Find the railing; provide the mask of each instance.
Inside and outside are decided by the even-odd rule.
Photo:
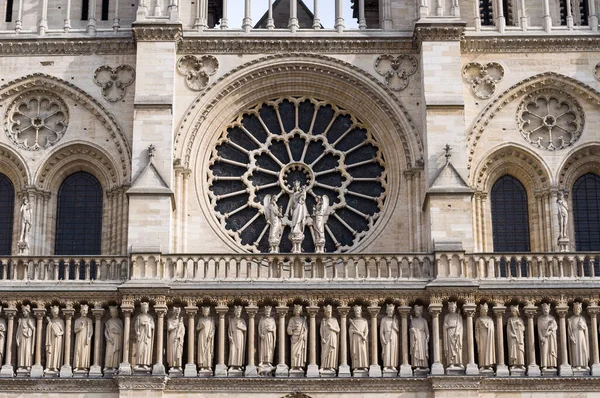
[[[188,281],[213,281],[258,280],[262,281],[301,280],[390,280],[431,279],[433,267],[433,255],[429,254],[411,253],[413,254],[222,254],[188,255],[133,254],[131,261],[131,279],[142,279],[181,280]]]
[[[127,279],[128,263],[127,257],[111,256],[56,256],[40,257],[15,256],[0,258],[0,281],[53,281],[76,282],[106,281],[110,282],[123,281]]]

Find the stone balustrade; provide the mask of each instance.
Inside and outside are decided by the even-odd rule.
[[[6,281],[51,282],[59,281],[70,282],[88,282],[92,281],[99,282],[119,282],[127,279],[128,265],[129,263],[127,257],[121,256],[15,256],[11,257],[0,257],[0,283]]]

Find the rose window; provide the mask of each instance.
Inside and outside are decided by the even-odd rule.
[[[7,135],[15,144],[21,148],[29,150],[37,150],[43,148],[48,148],[62,138],[67,128],[68,122],[68,109],[65,103],[56,95],[47,91],[31,91],[23,94],[17,97],[9,107],[7,114],[8,118],[5,124],[5,130]]]
[[[208,175],[208,193],[214,213],[228,235],[248,250],[264,252],[269,251],[269,227],[265,215],[265,197],[269,195],[281,209],[283,227],[279,252],[289,252],[293,249],[289,236],[292,216],[290,199],[296,185],[306,191],[306,207],[310,216],[314,216],[316,198],[327,196],[329,217],[324,230],[326,252],[342,252],[351,249],[371,231],[377,221],[385,203],[387,183],[384,157],[377,142],[366,125],[345,110],[317,99],[286,97],[259,104],[243,112],[225,128],[211,154]],[[303,252],[315,252],[315,231],[309,220],[304,230],[304,239],[301,246]]]
[[[525,97],[519,107],[517,114],[518,124],[521,135],[531,144],[536,147],[548,150],[559,150],[570,146],[578,140],[582,132],[584,124],[584,116],[582,108],[576,100],[570,96],[555,90],[539,90]]]

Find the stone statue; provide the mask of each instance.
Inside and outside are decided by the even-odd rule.
[[[525,325],[523,321],[519,316],[519,306],[514,304],[511,308],[511,317],[508,319],[506,329],[507,327],[508,352],[509,356],[509,365],[518,368],[524,368],[525,362],[525,343],[524,339]]]
[[[6,321],[2,318],[0,318],[0,363],[4,363],[4,352],[5,342],[7,327]],[[1,306],[0,309],[0,313],[2,309],[2,307]]]
[[[293,243],[292,253],[301,253],[302,250],[301,245],[304,238],[304,231],[308,215],[308,211],[306,205],[306,186],[301,186],[299,181],[295,180],[292,194],[290,200],[289,210],[292,214],[291,221],[291,230],[289,236],[290,241]]]
[[[537,323],[540,348],[540,364],[543,369],[548,368],[555,368],[557,365],[557,332],[558,326],[554,316],[550,315],[550,303],[542,303],[541,307],[542,309],[542,315],[538,317]]]
[[[140,304],[141,312],[137,317],[134,324],[134,328],[136,336],[137,349],[136,354],[136,369],[140,370],[149,371],[152,365],[155,324],[153,317],[148,313],[149,309],[149,302],[143,302]]]
[[[325,228],[329,215],[329,198],[326,194],[322,196],[316,196],[316,203],[313,209],[313,227],[314,235],[315,253],[324,253],[325,241]]]
[[[492,318],[488,316],[488,304],[483,302],[480,306],[480,315],[475,324],[475,339],[477,344],[479,364],[481,368],[486,369],[492,368],[496,364],[495,349],[495,331],[494,322]]]
[[[291,337],[290,342],[290,357],[291,369],[298,369],[303,368],[306,364],[307,340],[307,325],[306,318],[301,315],[303,310],[302,305],[297,304],[294,305],[293,314],[288,323],[287,332]]]
[[[230,370],[241,370],[243,366],[246,340],[246,334],[247,328],[245,320],[241,318],[242,306],[234,306],[234,317],[230,318],[229,324],[228,335],[230,344],[229,351],[229,362]]]
[[[430,337],[429,329],[427,321],[422,317],[423,307],[419,305],[414,305],[414,317],[412,317],[409,331],[410,335],[410,349],[412,357],[412,366],[416,368],[428,368],[429,364],[429,352],[428,345]]]
[[[260,343],[259,344],[259,368],[261,369],[261,373],[267,372],[268,373],[272,371],[273,365],[273,361],[276,339],[276,320],[271,316],[272,306],[264,306],[264,314],[259,321],[258,330]]]
[[[105,323],[104,335],[106,340],[105,357],[105,369],[118,369],[122,356],[123,332],[123,323],[119,316],[118,306],[110,306],[109,310],[111,318]]]
[[[46,359],[46,371],[57,372],[61,367],[63,363],[63,344],[65,329],[64,321],[59,316],[59,306],[53,305],[50,309],[51,317],[46,317],[47,322],[45,339]]]
[[[33,355],[35,347],[35,339],[36,327],[34,318],[31,315],[31,310],[30,305],[24,304],[22,307],[22,312],[23,316],[19,319],[16,335],[16,340],[18,359],[18,369],[30,369],[33,363]]]
[[[31,222],[31,207],[29,201],[27,197],[23,197],[22,204],[20,208],[21,221],[21,225],[19,241],[25,243],[29,244],[29,236],[32,223]]]
[[[558,211],[559,231],[559,238],[565,239],[567,238],[568,218],[568,206],[567,202],[564,197],[564,193],[559,191],[557,198]]]
[[[335,370],[338,366],[338,345],[340,329],[337,319],[332,317],[332,305],[328,305],[324,307],[324,316],[321,322],[320,330],[321,342],[321,370]]]
[[[387,304],[386,309],[386,316],[381,320],[380,327],[380,332],[381,352],[384,370],[391,370],[396,371],[398,366],[399,344],[399,322],[395,315],[395,306],[392,304]]]
[[[214,351],[214,344],[215,326],[214,321],[210,315],[210,306],[202,306],[202,316],[198,319],[198,324],[196,328],[198,340],[198,367],[202,370],[212,370],[213,357]]]
[[[355,369],[365,370],[369,367],[368,350],[368,322],[362,316],[362,307],[356,304],[353,308],[355,319],[349,319],[350,326],[349,331],[350,351],[352,362],[352,368]]]
[[[587,369],[589,362],[589,345],[588,326],[585,318],[581,315],[582,311],[582,302],[573,302],[573,314],[568,321],[568,331],[570,354],[571,366],[576,369]]]
[[[185,327],[183,319],[181,315],[181,307],[173,307],[171,316],[167,321],[167,362],[170,368],[181,370],[182,366],[183,349],[185,333]]]
[[[279,252],[279,246],[283,231],[283,215],[282,208],[277,205],[277,196],[266,195],[263,201],[265,215],[267,222],[270,226],[270,228],[268,240],[270,249],[269,250],[270,253],[275,253]]]
[[[461,315],[457,313],[457,302],[448,302],[447,306],[448,312],[445,316],[443,326],[443,342],[446,361],[449,368],[463,368],[462,352],[463,338],[463,320]]]
[[[75,335],[74,355],[73,364],[74,371],[80,369],[88,369],[90,366],[91,342],[91,338],[94,332],[92,320],[87,317],[89,308],[88,305],[82,304],[80,310],[81,316],[75,320],[73,328]]]

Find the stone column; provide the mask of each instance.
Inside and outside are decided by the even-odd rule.
[[[565,303],[560,303],[555,309],[557,314],[559,317],[559,324],[560,340],[559,340],[561,356],[561,362],[559,368],[559,376],[573,376],[573,372],[572,368],[569,363],[567,346],[568,342],[567,330],[566,325],[566,317],[568,310],[568,305]]]
[[[297,14],[297,0],[289,0],[290,6],[290,15],[288,23],[288,27],[292,33],[295,33],[299,27],[299,22]]]
[[[227,366],[225,363],[225,316],[229,309],[224,303],[220,303],[215,309],[219,317],[218,324],[218,352],[217,363],[215,369],[215,377],[227,377]]]
[[[413,373],[412,368],[409,362],[409,343],[408,339],[409,337],[408,316],[410,312],[411,308],[403,304],[397,308],[401,318],[401,338],[402,360],[400,367],[399,376],[404,377],[412,377]]]
[[[467,340],[468,362],[466,369],[466,375],[479,375],[479,370],[478,366],[475,361],[474,345],[473,324],[473,316],[476,309],[476,305],[472,303],[463,305],[463,311],[466,316],[466,324]]]
[[[372,301],[367,309],[371,317],[371,326],[370,330],[371,342],[371,364],[369,368],[369,377],[382,377],[382,372],[381,368],[378,363],[378,316],[380,312],[380,307],[378,306],[376,301]]]
[[[598,328],[597,315],[600,310],[600,307],[594,304],[587,307],[587,311],[590,318],[591,327],[590,325],[591,339],[591,355],[592,359],[591,376],[600,376],[600,363],[598,341]]]
[[[275,309],[279,317],[277,344],[278,346],[278,362],[275,373],[276,377],[289,377],[289,368],[285,361],[285,350],[286,332],[285,317],[289,310],[288,307],[283,304],[281,304]]]
[[[550,14],[550,11],[549,0],[543,0],[543,25],[544,29],[546,32],[550,32],[552,28],[552,22]]]
[[[343,5],[342,0],[335,0],[335,22],[334,27],[338,33],[342,33],[345,27],[343,15]]]
[[[319,367],[316,362],[316,343],[318,340],[316,324],[316,316],[318,312],[319,308],[315,303],[311,303],[311,305],[306,308],[309,316],[309,328],[310,332],[309,335],[309,363],[307,368],[306,377],[320,377]]]
[[[537,312],[537,307],[533,303],[529,303],[524,307],[524,311],[527,317],[527,348],[528,358],[527,375],[530,377],[537,377],[541,376],[541,372],[539,367],[536,363],[535,354],[535,338],[534,321],[534,317]]]
[[[157,316],[156,335],[156,362],[153,367],[152,371],[152,375],[157,375],[161,376],[166,374],[163,358],[164,330],[164,317],[167,311],[166,304],[158,304],[153,307]]]
[[[63,309],[63,313],[65,317],[64,350],[64,364],[60,370],[60,378],[67,378],[73,376],[72,367],[70,362],[71,350],[71,334],[72,318],[75,312],[74,308],[72,307],[72,303],[68,303],[66,308]]]
[[[16,315],[17,311],[15,302],[9,302],[9,306],[5,310],[8,319],[7,324],[6,340],[5,359],[5,363],[2,367],[0,371],[0,377],[14,377],[14,369],[12,365],[12,351],[13,341],[14,319]]]
[[[35,362],[31,369],[30,377],[35,378],[39,378],[43,377],[43,368],[41,364],[42,333],[42,323],[46,310],[42,304],[38,303],[36,308],[32,310],[36,319],[35,354]]]
[[[433,342],[433,362],[431,368],[431,375],[444,375],[444,368],[441,362],[440,349],[440,337],[439,316],[442,310],[442,303],[431,303],[428,308],[430,314],[432,319],[432,323],[431,338]]]
[[[596,12],[596,0],[588,0],[588,7],[589,11],[588,24],[593,32],[597,32],[598,30],[598,16]]]
[[[255,303],[251,302],[246,308],[246,312],[248,315],[247,344],[247,357],[248,355],[247,364],[244,374],[245,377],[257,377],[258,373],[257,368],[255,362],[255,329],[256,331],[255,322],[255,317],[258,311],[258,308]]]
[[[100,304],[96,304],[91,311],[94,316],[95,320],[94,341],[94,351],[93,364],[90,368],[89,375],[90,378],[97,377],[102,377],[102,368],[100,363],[101,361],[101,353],[100,349],[101,345],[101,339],[103,335],[102,330],[102,318],[104,311]]]
[[[131,316],[133,312],[134,308],[133,302],[124,302],[121,306],[121,311],[124,317],[123,340],[122,351],[123,349],[123,358],[118,371],[119,375],[131,375],[132,373],[131,365],[129,361],[129,353],[130,331]]]
[[[508,368],[504,361],[505,357],[504,352],[504,330],[503,319],[506,311],[506,307],[502,305],[498,304],[492,309],[496,317],[496,352],[497,360],[496,377],[505,377],[511,375]]]
[[[196,333],[195,328],[195,316],[199,309],[195,306],[192,305],[185,307],[185,310],[188,318],[187,353],[188,351],[187,358],[188,360],[185,366],[184,373],[184,377],[197,377],[198,373],[196,365],[194,360],[195,356],[195,337]]]
[[[337,311],[340,315],[340,334],[339,343],[340,347],[339,358],[339,362],[338,377],[351,377],[351,372],[349,364],[348,366],[347,343],[348,330],[347,323],[347,316],[350,310],[350,309],[345,302],[337,307]]]

